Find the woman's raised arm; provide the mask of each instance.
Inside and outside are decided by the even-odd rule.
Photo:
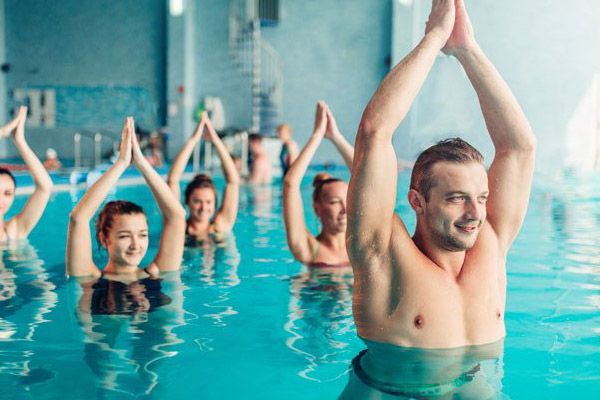
[[[204,137],[206,141],[211,142],[214,146],[221,163],[223,171],[226,181],[226,185],[223,194],[223,198],[221,206],[215,218],[215,223],[219,232],[225,232],[231,230],[235,222],[237,216],[239,200],[239,191],[240,177],[235,165],[227,149],[215,130],[205,111],[201,117],[205,124],[205,128]]]
[[[283,211],[288,245],[292,253],[297,260],[304,263],[312,262],[313,254],[313,247],[316,241],[313,235],[309,231],[306,226],[303,203],[301,195],[300,186],[302,180],[311,161],[325,134],[327,123],[327,107],[325,103],[320,101],[317,105],[314,128],[313,132],[307,143],[301,151],[298,157],[290,167],[284,178],[283,193]]]
[[[143,176],[152,192],[163,217],[163,226],[160,240],[158,253],[149,267],[155,266],[161,271],[170,271],[180,269],[183,254],[186,224],[185,217],[185,211],[179,200],[160,176],[149,163],[144,156],[138,142],[137,138],[134,133],[131,138],[132,142],[132,160],[134,164]],[[133,120],[130,121],[132,125],[131,129],[133,132]]]
[[[100,271],[93,261],[92,252],[92,243],[90,227],[90,222],[95,213],[107,196],[112,187],[116,184],[119,178],[131,163],[132,151],[133,119],[129,116],[125,122],[122,133],[119,155],[115,163],[89,188],[70,214],[68,230],[66,254],[66,264],[67,274],[73,276],[89,276],[100,277]]]
[[[27,114],[27,107],[20,107],[18,114],[18,123],[12,133],[12,137],[16,147],[29,170],[34,180],[35,188],[22,210],[7,223],[7,230],[14,232],[15,229],[11,227],[12,223],[16,225],[16,238],[26,238],[42,216],[51,194],[53,185],[52,180],[43,165],[29,146],[25,138],[25,125]]]
[[[180,200],[180,182],[183,172],[196,145],[202,137],[202,133],[204,129],[205,122],[203,117],[196,127],[194,133],[190,136],[177,155],[172,165],[167,178],[167,183],[169,187],[178,201]]]

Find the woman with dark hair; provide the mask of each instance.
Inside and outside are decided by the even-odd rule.
[[[323,173],[316,176],[313,182],[313,208],[322,226],[321,232],[315,237],[311,234],[306,226],[300,187],[301,182],[312,159],[324,137],[330,139],[342,156],[348,167],[352,165],[354,149],[341,134],[332,113],[324,102],[320,101],[317,105],[314,130],[309,140],[300,153],[298,157],[290,167],[284,179],[283,202],[284,218],[288,245],[292,253],[297,260],[312,267],[327,267],[350,266],[345,243],[346,221],[346,197],[348,185],[345,181]]]
[[[175,159],[168,176],[167,182],[176,198],[180,200],[180,180],[186,165],[196,145],[202,137],[214,146],[221,163],[226,182],[221,207],[217,211],[217,201],[218,197],[217,190],[211,178],[205,174],[196,175],[185,189],[185,203],[188,207],[189,213],[185,231],[188,239],[186,242],[205,242],[209,239],[222,240],[223,236],[231,231],[237,217],[239,197],[239,187],[240,179],[234,162],[227,149],[215,130],[205,111],[193,134],[186,142]]]
[[[16,215],[7,221],[3,219],[15,199],[16,181],[9,169],[0,168],[0,242],[26,238],[42,216],[51,194],[53,183],[41,162],[30,148],[25,138],[25,124],[27,116],[27,107],[20,107],[15,118],[10,122],[0,128],[0,139],[11,136],[26,166],[31,173],[35,184],[35,188],[22,210]]]
[[[94,289],[105,291],[110,298],[104,296],[104,300],[97,298],[91,308],[97,313],[116,313],[127,314],[135,311],[124,309],[131,306],[147,310],[162,301],[159,294],[155,300],[141,288],[134,288],[123,298],[113,296],[116,288],[111,285],[111,281],[129,285],[142,282],[148,292],[150,282],[146,278],[155,279],[161,272],[179,270],[182,258],[184,241],[185,211],[171,192],[163,180],[150,165],[143,155],[135,134],[133,118],[128,117],[125,122],[122,134],[119,156],[114,164],[90,187],[71,213],[68,230],[66,262],[67,273],[72,276],[81,277],[88,281],[95,281]],[[157,255],[147,268],[140,269],[139,265],[147,250],[149,240],[148,225],[145,213],[141,207],[128,201],[112,201],[107,203],[99,214],[96,224],[96,236],[100,245],[108,250],[108,261],[102,272],[95,264],[92,257],[92,244],[89,223],[94,214],[123,173],[132,163],[140,171],[152,192],[163,217],[163,226]],[[116,300],[127,304],[117,305],[118,310],[113,310]],[[100,303],[104,301],[113,305],[105,307]]]

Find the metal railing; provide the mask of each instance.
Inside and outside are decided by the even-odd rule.
[[[74,164],[75,168],[82,168],[83,166],[82,159],[83,161],[82,152],[82,138],[83,138],[93,141],[93,166],[95,167],[102,163],[102,140],[109,141],[113,148],[113,152],[118,151],[118,141],[112,137],[97,131],[93,132],[87,131],[78,131],[73,135],[74,151]]]
[[[249,159],[249,135],[247,131],[241,131],[239,132],[222,138],[222,139],[230,154],[235,154],[239,148],[241,167],[241,174],[244,178],[249,175],[248,161]],[[204,170],[212,171],[214,166],[213,147],[210,142],[204,142]],[[192,156],[192,171],[197,174],[200,170],[200,158],[201,146],[200,142],[195,147]]]
[[[277,121],[281,114],[283,106],[283,81],[282,64],[279,56],[275,49],[261,37],[261,23],[257,14],[257,0],[231,0],[229,24],[229,46],[230,54],[242,75],[250,78],[252,101],[252,131],[271,131],[273,123]],[[262,120],[263,111],[274,112],[268,120]],[[268,103],[263,103],[266,98]]]

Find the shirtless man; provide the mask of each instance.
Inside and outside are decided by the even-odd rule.
[[[407,347],[432,348],[451,348],[497,342],[505,336],[504,314],[506,287],[506,256],[526,214],[534,166],[535,139],[527,120],[508,87],[476,42],[463,0],[434,0],[423,39],[385,78],[366,108],[359,127],[348,197],[348,216],[347,247],[355,275],[354,314],[359,335],[364,339]],[[417,217],[416,230],[412,239],[401,219],[395,214],[397,175],[396,158],[392,144],[393,132],[404,118],[440,51],[458,58],[477,94],[488,130],[495,149],[495,157],[489,169],[489,183],[481,154],[459,138],[441,142],[420,155],[414,166],[408,200]]]
[[[272,180],[272,171],[271,162],[267,153],[262,145],[262,136],[253,133],[249,138],[249,149],[252,154],[253,158],[250,175],[248,182],[255,185],[270,184]]]

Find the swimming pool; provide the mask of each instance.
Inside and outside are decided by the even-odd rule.
[[[287,248],[281,215],[281,188],[277,182],[269,188],[242,187],[238,221],[234,229],[234,236],[216,248],[186,250],[183,272],[166,276],[161,286],[171,302],[153,312],[129,316],[94,316],[78,311],[81,292],[77,281],[64,278],[64,252],[68,212],[81,196],[81,191],[55,193],[40,224],[30,236],[30,244],[3,249],[3,264],[0,268],[0,386],[6,399],[95,398],[176,398],[335,399],[346,387],[350,362],[365,346],[356,335],[351,311],[352,279],[348,273],[310,275],[303,266],[293,260]],[[502,354],[493,360],[499,392],[493,397],[519,399],[600,398],[600,207],[600,185],[590,178],[582,182],[572,179],[550,188],[536,182],[524,228],[509,254],[508,269],[507,336]],[[404,197],[410,175],[403,173],[399,178],[398,210],[412,231],[415,219]],[[149,190],[143,186],[118,187],[114,196],[153,205]],[[148,205],[151,234],[150,260],[158,240],[159,214],[157,208]],[[310,212],[310,175],[303,186],[305,209]],[[311,213],[308,226],[315,232],[318,223]],[[25,200],[20,196],[12,210],[18,210]],[[104,255],[98,251],[97,262],[102,263]]]

